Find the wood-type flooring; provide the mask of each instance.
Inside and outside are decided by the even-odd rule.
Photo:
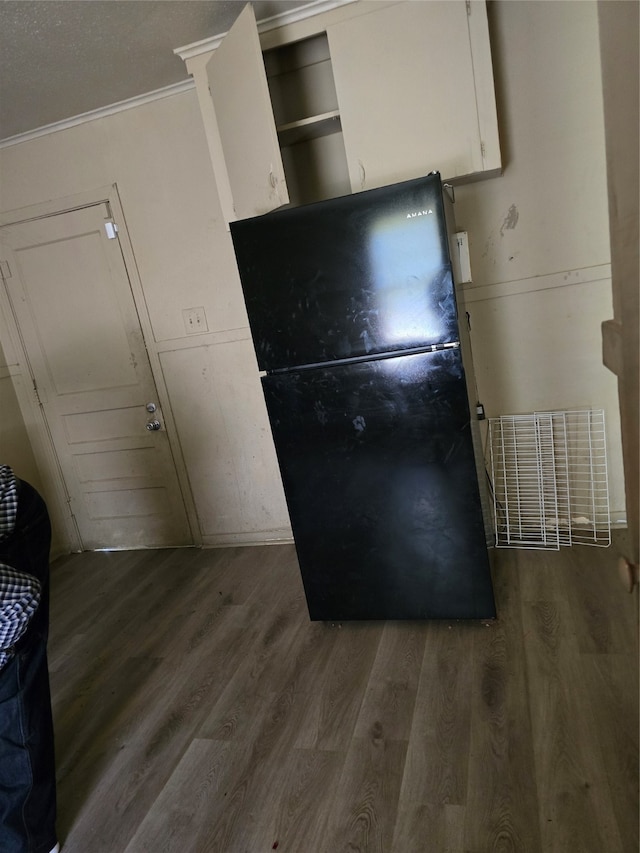
[[[638,598],[625,592],[616,574],[616,549],[576,547],[555,552],[498,550],[495,554],[494,578],[499,619],[491,623],[424,622],[310,623],[293,545],[211,550],[186,549],[80,554],[61,558],[52,565],[51,632],[49,650],[58,772],[58,826],[63,853],[445,853],[636,853],[638,846]]]

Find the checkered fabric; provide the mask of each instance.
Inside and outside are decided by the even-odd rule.
[[[15,523],[18,502],[16,478],[11,468],[6,465],[0,465],[0,541],[6,538],[13,530]]]
[[[38,605],[40,598],[40,585],[36,578],[14,569],[0,562],[0,671],[12,656],[12,649],[15,644],[26,631],[30,620]],[[10,535],[14,528],[18,504],[16,479],[11,468],[5,465],[0,465],[0,543]]]
[[[40,598],[40,585],[36,578],[13,569],[0,563],[0,669],[5,666],[12,655],[12,648],[15,644],[26,631],[30,620],[38,605]]]

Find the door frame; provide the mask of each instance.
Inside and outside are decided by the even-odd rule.
[[[118,229],[118,239],[153,378],[162,410],[169,445],[194,546],[202,545],[200,531],[185,464],[177,436],[177,429],[162,371],[135,257],[116,183],[103,187],[5,212],[0,212],[0,227],[55,216],[86,207],[106,204]],[[80,535],[70,508],[69,499],[54,443],[49,431],[44,413],[37,397],[31,368],[20,330],[12,309],[6,289],[3,285],[0,289],[0,335],[12,382],[38,469],[42,477],[44,497],[48,505],[54,527],[64,535],[64,541],[57,543],[65,549],[76,552],[82,550]]]

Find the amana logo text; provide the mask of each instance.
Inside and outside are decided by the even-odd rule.
[[[426,209],[424,210],[416,211],[407,214],[406,219],[413,218],[434,214],[432,209]]]

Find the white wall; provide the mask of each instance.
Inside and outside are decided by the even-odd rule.
[[[289,538],[290,528],[261,391],[230,237],[222,221],[196,96],[192,90],[0,150],[1,210],[10,211],[55,199],[73,200],[73,195],[116,182],[153,332],[147,343],[158,383],[167,396],[162,405],[177,427],[173,437],[179,465],[184,461],[187,484],[194,498],[199,529],[205,544]],[[204,307],[209,333],[187,336],[182,310],[195,307]]]
[[[42,488],[39,474],[24,422],[20,410],[13,383],[12,376],[17,371],[14,365],[7,365],[1,345],[0,348],[0,464],[10,464],[17,476],[31,483],[37,490]]]
[[[603,108],[600,72],[597,9],[595,2],[505,2],[491,3],[490,18],[504,169],[502,177],[456,188],[456,216],[458,227],[469,232],[473,283],[466,292],[479,394],[489,416],[537,411],[591,407],[606,409],[611,501],[615,519],[625,514],[616,381],[602,364],[600,323],[612,315]]]
[[[470,232],[473,281],[468,296],[480,396],[489,415],[547,409],[594,406],[606,408],[609,427],[612,505],[618,514],[624,507],[615,380],[601,364],[599,322],[611,316],[604,146],[596,8],[593,2],[496,2],[491,9],[505,175],[456,189],[458,225]],[[289,536],[288,519],[263,402],[229,235],[223,225],[195,92],[191,91],[0,150],[1,207],[6,211],[117,183],[152,327],[150,354],[177,432],[175,436],[205,544],[275,540]],[[182,310],[200,306],[205,310],[209,332],[201,336],[186,336]]]

